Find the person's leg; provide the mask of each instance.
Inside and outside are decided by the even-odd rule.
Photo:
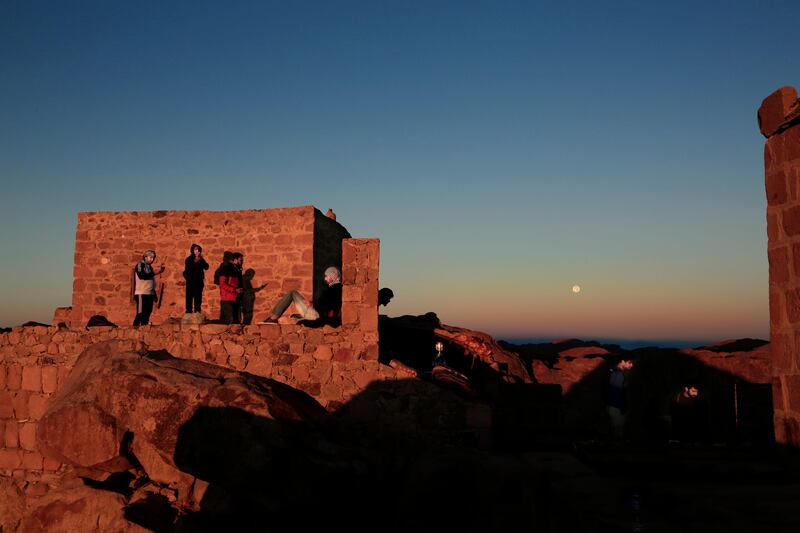
[[[283,315],[283,313],[287,310],[289,306],[293,301],[297,304],[297,299],[305,299],[295,290],[291,290],[284,295],[278,302],[274,307],[271,312],[270,317],[276,319]]]
[[[142,314],[141,325],[148,325],[150,316],[152,312],[154,300],[154,295],[142,295]]]
[[[202,286],[195,288],[194,299],[194,310],[197,314],[201,312],[203,287]]]
[[[625,416],[618,407],[607,406],[607,411],[609,415],[613,437],[617,440],[621,440],[624,436],[625,422]]]
[[[234,303],[233,310],[233,323],[237,324],[241,324],[241,298],[240,295]]]
[[[142,300],[141,295],[137,294],[135,295],[136,309],[136,313],[134,321],[132,326],[138,326],[142,324],[141,320],[142,318]]]
[[[220,317],[221,322],[225,324],[229,324],[233,323],[234,314],[235,308],[235,302],[231,301],[221,301],[220,304],[221,319]]]
[[[185,303],[185,311],[187,314],[192,313],[192,307],[194,288],[187,284],[186,288]]]
[[[292,291],[293,295],[293,302],[300,313],[304,319],[309,320],[315,320],[319,318],[319,314],[314,310],[310,302],[303,297],[300,293],[296,291]]]

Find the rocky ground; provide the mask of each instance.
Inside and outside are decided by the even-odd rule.
[[[497,344],[489,337],[428,320],[411,320],[415,335],[396,329],[381,354],[429,380],[429,356],[402,357],[439,339],[450,343],[451,362],[471,380],[475,395],[493,408],[496,439],[492,448],[415,445],[412,428],[406,439],[389,443],[352,432],[305,393],[268,379],[109,342],[96,345],[81,355],[66,384],[50,402],[39,429],[38,445],[67,464],[47,493],[23,493],[11,478],[0,479],[0,531],[263,531],[343,529],[350,531],[485,531],[606,532],[639,531],[739,532],[800,530],[800,460],[796,452],[773,444],[768,429],[751,421],[764,419],[762,398],[756,393],[768,377],[769,346],[760,341],[740,340],[689,350],[642,349],[634,351],[637,361],[631,383],[632,399],[640,405],[632,411],[626,441],[605,440],[602,392],[611,363],[624,351],[619,347],[575,340],[522,347]],[[726,418],[701,442],[674,442],[653,431],[661,396],[687,380],[700,381],[709,399],[710,415]],[[740,400],[732,419],[728,407]],[[452,394],[468,394],[456,386]]]

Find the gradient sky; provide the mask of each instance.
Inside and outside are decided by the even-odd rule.
[[[334,210],[353,236],[381,238],[381,285],[395,289],[389,315],[437,312],[445,323],[484,330],[500,338],[553,337],[720,340],[726,338],[769,335],[763,145],[755,114],[763,98],[782,85],[800,85],[797,27],[800,22],[800,1],[673,1],[542,2],[346,1],[220,2],[0,1],[0,326],[33,320],[50,323],[53,308],[71,303],[73,237],[78,211],[182,209],[228,210],[309,205]]]

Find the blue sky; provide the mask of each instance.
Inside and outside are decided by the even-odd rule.
[[[0,2],[0,213],[2,257],[0,264],[0,326],[51,320],[53,307],[70,304],[73,245],[77,211],[197,209],[229,210],[314,204],[323,211],[331,207],[354,236],[381,238],[381,284],[393,288],[397,296],[387,311],[396,315],[436,311],[446,323],[484,330],[501,338],[558,337],[714,340],[747,336],[769,337],[763,147],[755,116],[762,99],[782,85],[798,85],[800,62],[796,55],[800,2],[766,2],[378,2]]]

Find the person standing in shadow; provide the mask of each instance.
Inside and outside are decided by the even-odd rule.
[[[231,260],[220,265],[218,272],[218,284],[220,291],[220,322],[226,324],[239,323],[238,311],[237,306],[238,296],[243,290],[239,282],[240,277],[240,273],[236,265],[237,259],[233,259],[233,254],[231,254]]]
[[[632,358],[624,354],[611,371],[608,384],[606,403],[606,407],[611,426],[612,434],[613,439],[618,441],[623,439],[625,431],[626,416],[628,409],[628,376],[634,365]]]
[[[248,325],[252,323],[256,293],[264,289],[267,285],[266,283],[258,287],[254,287],[252,283],[255,273],[254,269],[250,268],[244,272],[243,279],[243,292],[241,293],[242,311],[242,323]]]
[[[242,296],[244,288],[243,269],[244,255],[239,252],[233,252],[231,262],[236,269],[238,286],[241,290],[238,293],[235,304],[234,311],[234,323],[242,323]]]
[[[224,251],[221,263],[214,272],[213,279],[215,285],[220,286],[220,280],[222,273],[227,271],[228,266],[230,265],[233,254],[233,252],[229,251]],[[220,301],[220,312],[219,321],[224,322],[223,318],[224,318],[223,314],[225,310],[224,306],[222,304],[222,299]],[[220,295],[222,298],[222,288],[220,287]]]
[[[671,429],[671,441],[693,444],[700,443],[707,441],[708,412],[707,403],[698,386],[694,383],[689,383],[672,395],[670,407]]]
[[[194,312],[201,313],[202,295],[204,287],[204,271],[209,269],[209,265],[202,256],[202,247],[197,244],[192,244],[190,250],[190,254],[185,260],[185,268],[183,272],[184,279],[186,280],[186,295],[185,306],[187,314]]]

